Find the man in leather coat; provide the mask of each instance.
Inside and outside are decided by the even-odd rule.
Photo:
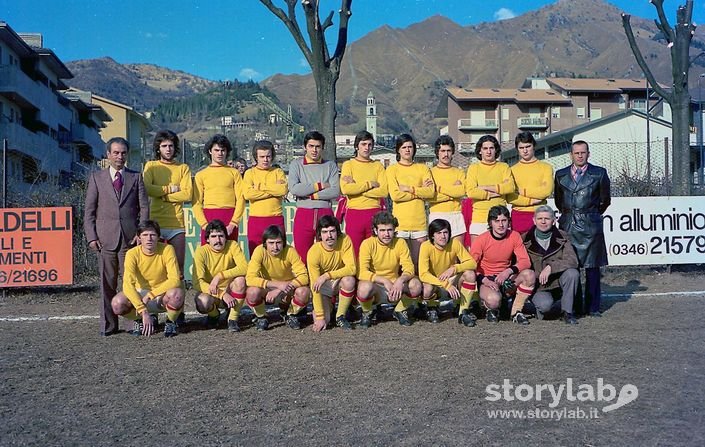
[[[555,204],[561,214],[559,221],[559,228],[568,234],[576,251],[580,265],[586,272],[585,290],[583,303],[576,311],[581,314],[587,313],[596,317],[600,317],[600,267],[608,264],[607,253],[604,236],[602,215],[611,203],[610,188],[610,181],[605,169],[588,163],[589,147],[587,142],[581,140],[573,142],[571,149],[572,164],[556,172],[555,177]]]

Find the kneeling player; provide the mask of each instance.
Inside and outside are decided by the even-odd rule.
[[[329,322],[334,296],[339,295],[338,304],[335,320],[337,326],[347,330],[352,329],[350,322],[346,319],[345,315],[355,294],[356,277],[356,263],[352,241],[347,235],[341,234],[339,221],[333,216],[323,215],[316,224],[316,236],[319,242],[313,245],[308,252],[308,269],[313,295],[314,322],[312,329],[315,333],[323,330]]]
[[[308,287],[309,279],[306,268],[295,249],[287,245],[285,235],[279,225],[272,225],[267,227],[262,236],[262,244],[256,247],[253,253],[247,269],[246,280],[248,287],[246,293],[246,300],[249,306],[255,310],[256,317],[255,324],[260,331],[268,328],[268,321],[264,312],[260,306],[264,300],[269,303],[279,302],[289,306],[285,319],[288,326],[293,329],[300,329],[299,313],[307,307],[310,291]]]
[[[176,319],[181,313],[184,303],[185,292],[181,285],[180,274],[175,252],[172,246],[159,242],[160,232],[159,224],[154,221],[148,220],[139,226],[137,232],[140,244],[126,252],[123,280],[123,290],[112,299],[112,306],[114,313],[135,321],[133,334],[149,336],[155,332],[158,312],[167,312],[167,318],[164,329],[164,336],[169,337],[177,335]]]
[[[358,280],[357,297],[363,311],[359,325],[363,328],[371,327],[375,298],[380,302],[396,303],[394,310],[394,316],[402,326],[409,326],[413,323],[408,314],[408,308],[417,302],[422,293],[422,286],[420,280],[414,276],[415,271],[408,246],[404,240],[396,237],[395,232],[399,222],[391,213],[384,211],[374,215],[372,225],[374,235],[362,242],[360,249],[360,262]],[[401,275],[398,273],[401,266]]]
[[[489,231],[478,236],[472,243],[470,254],[478,264],[477,270],[480,287],[479,292],[480,298],[487,309],[487,322],[497,322],[499,317],[499,310],[503,293],[510,286],[517,285],[516,294],[510,314],[514,322],[524,325],[529,324],[522,311],[525,302],[532,292],[535,284],[535,275],[531,267],[530,259],[519,233],[509,229],[511,224],[510,212],[505,206],[500,205],[491,207],[488,214]]]
[[[447,292],[454,301],[458,303],[460,312],[458,322],[469,327],[474,326],[477,312],[470,312],[471,302],[476,308],[479,301],[473,301],[476,289],[476,276],[474,270],[477,264],[458,239],[451,239],[451,224],[445,219],[436,219],[431,222],[428,227],[429,240],[421,244],[419,259],[419,277],[423,284],[423,297],[428,303],[427,320],[432,323],[439,323],[437,294],[443,290]]]
[[[222,221],[215,219],[207,224],[204,234],[207,243],[197,248],[194,254],[193,263],[193,285],[197,292],[195,299],[196,309],[203,314],[207,314],[207,322],[209,326],[215,326],[220,315],[219,308],[229,309],[228,322],[228,329],[232,332],[239,332],[240,328],[238,322],[239,312],[245,300],[247,261],[237,241],[228,240],[227,228]]]

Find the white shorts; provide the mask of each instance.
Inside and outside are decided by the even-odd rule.
[[[185,233],[185,230],[182,228],[178,229],[161,229],[160,234],[161,232],[161,238],[167,241],[171,240],[174,237],[182,233]]]
[[[320,295],[327,297],[331,297],[336,296],[339,292],[339,287],[340,279],[336,279],[334,280],[328,280],[324,282],[320,289]]]
[[[451,226],[451,237],[459,236],[466,233],[467,231],[462,213],[459,211],[454,212],[435,212],[429,213],[429,223],[437,219],[443,219],[449,222]]]
[[[150,314],[157,314],[161,312],[166,312],[166,308],[163,306],[162,299],[164,295],[163,294],[149,300],[146,304],[146,308]],[[150,291],[142,289],[137,289],[138,292],[142,298],[148,295]]]
[[[388,303],[396,303],[396,301],[393,302],[389,300],[389,296],[387,290],[383,285],[374,282],[373,296],[376,297],[376,302],[381,304]],[[408,281],[404,285],[403,290],[403,294],[409,297],[410,291],[408,285]]]
[[[425,238],[429,235],[428,234],[427,230],[423,230],[419,231],[397,231],[397,232],[396,236],[401,239],[407,239],[414,240],[418,239]]]
[[[488,231],[488,224],[484,223],[471,223],[470,228],[469,226],[469,231],[471,235],[480,235]]]

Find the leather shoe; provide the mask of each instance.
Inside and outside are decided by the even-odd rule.
[[[563,312],[561,316],[561,320],[563,320],[565,324],[569,324],[573,325],[578,324],[578,322],[575,317],[572,313]]]
[[[592,317],[602,317],[602,313],[599,311],[591,311],[589,315]]]

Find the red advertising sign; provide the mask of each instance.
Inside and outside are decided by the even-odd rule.
[[[72,283],[73,267],[72,232],[72,209],[68,207],[49,207],[45,208],[8,208],[0,209],[0,287],[21,287],[45,285],[64,285]]]

